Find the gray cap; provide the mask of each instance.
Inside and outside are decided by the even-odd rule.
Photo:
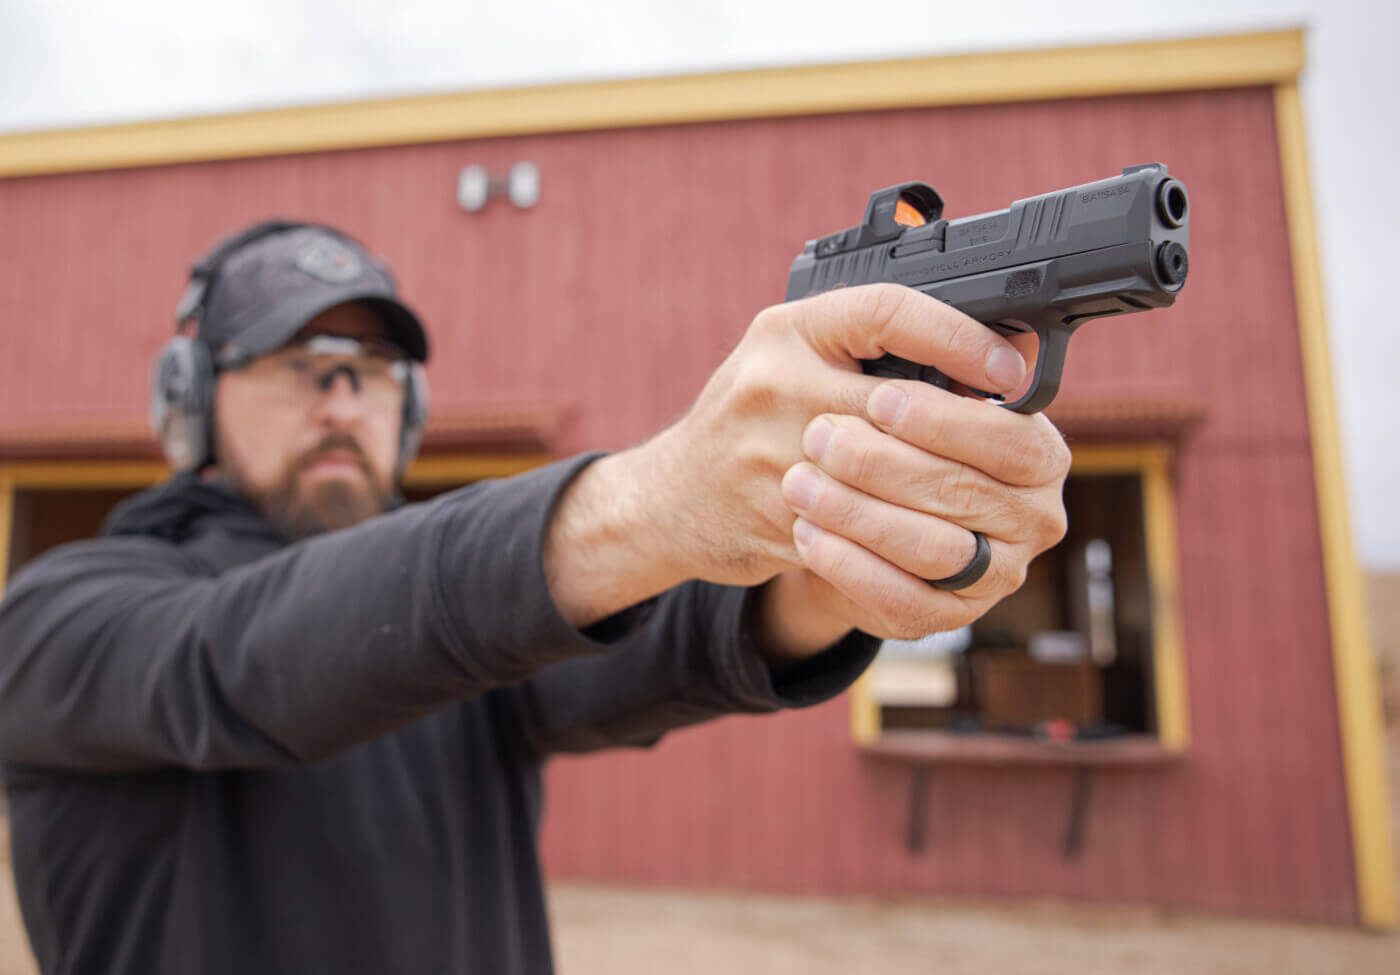
[[[398,299],[389,269],[350,238],[324,227],[293,224],[254,236],[219,260],[207,261],[195,270],[197,283],[202,269],[206,280],[194,300],[199,322],[198,336],[218,357],[251,358],[274,351],[292,338],[308,321],[327,309],[349,301],[360,301],[371,307],[385,323],[389,339],[420,363],[428,358],[428,339],[419,318]]]

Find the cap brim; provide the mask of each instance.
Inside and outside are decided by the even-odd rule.
[[[249,356],[256,357],[274,351],[287,343],[310,321],[318,315],[341,304],[357,301],[365,303],[378,315],[385,325],[389,339],[405,351],[412,360],[426,363],[429,353],[426,332],[416,314],[398,299],[387,295],[381,289],[314,289],[297,297],[279,302],[276,308],[260,322],[239,330],[230,344]]]

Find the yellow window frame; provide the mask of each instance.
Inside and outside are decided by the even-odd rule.
[[[1151,590],[1154,686],[1158,744],[1166,753],[1183,753],[1190,745],[1190,729],[1179,593],[1179,571],[1175,501],[1171,475],[1172,447],[1164,442],[1127,445],[1083,445],[1074,447],[1071,474],[1136,474],[1141,480],[1149,582]],[[851,736],[858,746],[874,746],[881,736],[881,712],[867,673],[851,690]]]

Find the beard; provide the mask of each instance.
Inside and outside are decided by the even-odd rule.
[[[252,500],[279,532],[289,539],[297,540],[355,525],[387,510],[389,502],[389,488],[381,483],[359,443],[347,433],[328,434],[317,446],[294,459],[276,486],[266,490],[255,489],[249,486],[234,463],[221,464],[222,477],[230,487]],[[351,453],[364,475],[363,481],[327,480],[303,487],[301,475],[324,454],[332,451],[343,451]]]

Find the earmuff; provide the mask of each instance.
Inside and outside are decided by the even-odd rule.
[[[171,467],[178,472],[197,470],[212,460],[212,433],[214,372],[208,347],[200,340],[178,334],[168,341],[158,354],[153,370],[149,406],[149,421]]]
[[[176,309],[177,334],[162,347],[153,365],[149,405],[149,422],[172,469],[178,472],[197,470],[214,461],[214,390],[217,377],[211,347],[198,336],[197,327],[224,262],[236,251],[266,236],[308,226],[349,240],[339,230],[315,224],[270,219],[221,241],[192,268],[190,282]],[[401,474],[417,454],[428,415],[429,400],[426,373],[420,362],[411,362],[404,391],[396,474]]]

